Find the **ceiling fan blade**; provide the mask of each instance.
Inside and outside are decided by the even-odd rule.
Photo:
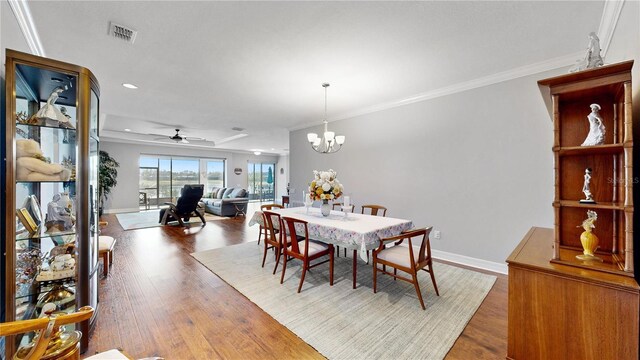
[[[187,144],[190,142],[185,138],[181,138],[183,139],[179,142]]]
[[[184,139],[198,141],[206,141],[206,139],[201,137],[192,137],[188,136],[190,137],[183,137]]]

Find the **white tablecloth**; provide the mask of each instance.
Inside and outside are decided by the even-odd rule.
[[[379,244],[379,239],[394,236],[413,227],[412,221],[408,220],[351,213],[346,214],[338,211],[332,211],[328,217],[322,216],[319,208],[309,208],[308,214],[305,208],[299,208],[273,209],[272,211],[281,215],[307,221],[310,238],[350,249],[360,249],[360,256],[366,261],[366,251],[377,248]],[[262,212],[256,211],[248,225],[263,224]],[[304,235],[304,230],[296,228],[296,232],[300,235]]]

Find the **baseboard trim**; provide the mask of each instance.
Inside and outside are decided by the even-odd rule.
[[[433,258],[454,263],[463,265],[471,267],[503,274],[508,274],[508,269],[507,264],[499,263],[466,256],[448,252],[437,250],[432,250],[432,254]]]
[[[102,212],[105,214],[113,214],[122,213],[135,212],[139,212],[140,210],[139,206],[134,208],[130,208],[114,209],[106,209]]]

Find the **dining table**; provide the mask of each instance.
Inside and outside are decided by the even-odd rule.
[[[383,217],[332,210],[328,216],[323,216],[319,208],[311,207],[293,207],[281,209],[274,208],[271,211],[280,215],[306,221],[310,239],[346,248],[353,251],[353,288],[356,289],[357,267],[357,257],[358,252],[363,260],[368,262],[368,251],[379,247],[380,239],[395,236],[413,227],[413,222],[409,220],[387,217]],[[250,226],[257,224],[264,226],[264,222],[261,211],[256,211],[249,222]],[[296,227],[297,235],[304,235],[304,227]],[[274,227],[280,226],[274,223]]]

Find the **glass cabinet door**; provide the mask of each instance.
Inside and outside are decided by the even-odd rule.
[[[60,311],[70,313],[87,304],[97,309],[98,291],[98,215],[97,210],[98,192],[98,85],[90,71],[81,67],[6,49],[6,109],[3,125],[6,133],[5,164],[6,196],[1,199],[3,208],[4,280],[4,321],[17,321],[40,317],[44,304],[51,303]],[[0,343],[0,353],[11,359],[19,346],[28,344],[34,336],[33,332],[22,335],[3,337]],[[86,349],[90,326],[86,322],[79,327],[83,330],[83,348]],[[89,271],[79,271],[85,264],[89,264]]]

